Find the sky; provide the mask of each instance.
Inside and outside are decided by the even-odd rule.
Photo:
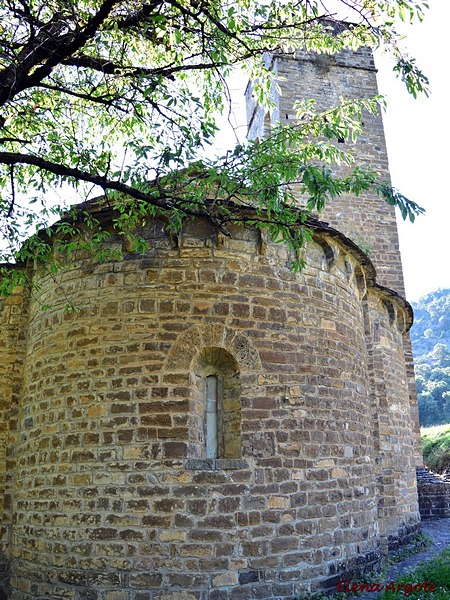
[[[404,46],[430,81],[430,96],[415,99],[408,94],[404,85],[392,71],[393,63],[380,54],[376,56],[377,75],[380,92],[387,98],[387,112],[383,115],[392,183],[405,196],[416,202],[426,210],[425,215],[419,216],[414,224],[403,222],[398,213],[399,233],[407,300],[412,301],[440,288],[450,288],[450,267],[445,259],[450,255],[447,242],[450,238],[450,188],[446,181],[446,174],[450,174],[447,145],[450,141],[450,123],[447,117],[450,95],[449,66],[446,59],[446,39],[449,33],[450,15],[450,0],[429,0],[429,9],[423,22],[397,28],[405,35]],[[237,112],[242,111],[243,81],[236,80],[229,83]],[[238,129],[239,136],[245,135],[245,126],[241,125]]]
[[[404,28],[406,36],[404,44],[417,64],[430,80],[430,97],[415,99],[408,95],[405,88],[392,71],[392,64],[380,55],[376,56],[380,92],[387,97],[387,109],[384,119],[392,183],[400,192],[426,209],[425,215],[419,216],[414,224],[404,223],[399,215],[399,232],[407,300],[415,301],[426,294],[441,288],[450,288],[450,266],[446,263],[449,256],[448,242],[450,238],[450,189],[446,177],[450,170],[448,145],[450,141],[450,122],[447,115],[450,102],[450,84],[446,42],[450,29],[450,0],[428,0],[429,8],[423,22]],[[246,131],[243,104],[245,82],[242,77],[230,82],[235,111],[241,124],[237,131],[242,141]],[[224,133],[222,141],[225,149],[232,147],[237,140],[229,134]]]
[[[424,295],[439,288],[450,288],[449,244],[450,238],[450,188],[446,178],[450,171],[448,143],[450,139],[450,123],[448,117],[448,108],[450,101],[450,87],[446,40],[449,34],[450,12],[450,0],[429,0],[430,8],[423,22],[408,28],[405,43],[411,56],[415,57],[417,65],[429,77],[431,94],[428,98],[415,99],[409,96],[402,84],[392,72],[387,61],[377,57],[379,91],[387,97],[387,109],[384,120],[392,183],[407,197],[415,201],[426,210],[426,214],[417,218],[414,224],[404,223],[399,217],[399,232],[407,299],[414,302]]]

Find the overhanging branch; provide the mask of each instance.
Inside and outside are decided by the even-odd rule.
[[[11,166],[22,164],[30,165],[65,178],[72,178],[78,181],[88,182],[100,187],[103,191],[114,190],[136,200],[144,202],[162,211],[177,210],[188,216],[198,218],[205,218],[222,230],[220,219],[209,213],[206,207],[197,202],[198,209],[193,209],[193,201],[185,201],[170,190],[166,192],[161,185],[154,185],[155,195],[150,194],[116,180],[109,179],[103,175],[93,174],[83,170],[47,160],[42,157],[10,152],[0,152],[0,164]]]
[[[148,194],[119,181],[112,180],[102,175],[95,174],[59,163],[53,162],[38,156],[9,152],[0,152],[0,164],[8,165],[27,164],[52,173],[65,178],[72,178],[78,181],[84,181],[98,186],[104,190],[108,189],[117,191],[139,200],[145,200],[157,207],[164,209],[171,208],[168,197],[160,198],[154,198]]]

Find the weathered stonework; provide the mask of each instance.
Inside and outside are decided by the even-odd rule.
[[[421,519],[431,519],[450,518],[450,478],[446,476],[437,475],[425,469],[417,469],[418,494],[419,508]]]
[[[177,249],[157,222],[147,228],[152,249],[144,255],[127,255],[121,263],[97,264],[83,256],[62,274],[57,286],[52,278],[34,273],[40,292],[31,299],[29,317],[19,332],[28,341],[23,349],[23,382],[19,401],[18,428],[10,432],[12,504],[7,522],[13,599],[50,598],[252,598],[293,597],[302,591],[332,587],[338,578],[377,563],[382,552],[417,530],[418,515],[410,417],[402,339],[411,318],[410,308],[399,296],[375,284],[372,264],[353,244],[334,230],[318,225],[316,239],[307,249],[308,268],[296,275],[289,268],[290,254],[281,244],[269,243],[263,255],[256,231],[239,229],[217,247],[215,231],[206,225],[188,226],[181,234]],[[229,404],[241,413],[238,425],[239,453],[232,444],[234,458],[204,458],[202,379],[210,366],[234,377]],[[69,313],[61,289],[77,302],[79,313]]]
[[[100,264],[81,254],[55,279],[36,270],[33,275],[37,291],[19,290],[2,304],[0,391],[4,457],[0,456],[4,494],[3,543],[11,600],[73,599],[78,600],[220,600],[294,598],[306,591],[334,589],[337,579],[356,577],[364,568],[376,566],[387,549],[408,540],[417,530],[419,521],[411,411],[405,348],[413,312],[402,296],[377,282],[373,263],[347,236],[321,222],[311,222],[316,234],[306,250],[307,267],[296,275],[290,268],[292,257],[284,245],[261,239],[257,231],[236,227],[225,240],[208,223],[187,224],[175,243],[156,220],[141,232],[150,242],[146,254],[125,253],[124,260]],[[208,422],[205,407],[210,396],[217,402],[217,455],[207,456]],[[79,309],[74,313],[65,310],[68,296]],[[206,378],[215,378],[213,394]],[[109,243],[122,244],[118,236]]]
[[[273,97],[275,108],[270,116],[255,104],[251,87],[247,88],[246,95],[248,122],[248,134],[250,138],[263,137],[270,129],[271,123],[279,121],[287,123],[295,121],[294,101],[305,98],[314,98],[319,111],[338,105],[341,98],[370,98],[378,94],[375,65],[372,53],[368,48],[362,48],[355,52],[344,51],[334,55],[320,55],[297,51],[295,57],[282,55],[268,56],[267,61],[278,77],[281,94],[274,90]],[[383,199],[372,193],[364,193],[357,198],[342,194],[327,205],[321,217],[347,236],[368,253],[377,271],[377,282],[404,296],[404,285],[395,212],[394,207],[387,206]],[[373,168],[378,172],[382,181],[390,182],[389,166],[381,112],[376,116],[365,113],[363,133],[355,143],[345,142],[346,149],[353,153],[359,166]],[[413,415],[413,434],[417,467],[423,466],[416,387],[415,382],[412,351],[409,335],[405,335],[404,348],[407,364],[407,381],[409,388],[411,411]],[[342,167],[341,171],[345,173],[347,168]]]

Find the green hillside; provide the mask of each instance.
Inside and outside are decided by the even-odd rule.
[[[411,339],[413,348],[419,404],[420,423],[424,426],[436,425],[450,423],[450,288],[433,292],[420,299],[417,303],[412,303],[415,313],[415,321],[411,331]]]
[[[426,466],[436,473],[442,473],[450,468],[450,424],[437,426],[425,428],[421,428],[421,433],[423,448],[424,461]]]

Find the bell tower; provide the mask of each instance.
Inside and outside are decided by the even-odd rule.
[[[293,106],[296,101],[303,99],[315,99],[317,111],[324,111],[339,104],[341,98],[371,98],[378,94],[375,63],[372,52],[369,48],[363,47],[355,51],[345,50],[333,55],[315,53],[297,50],[294,55],[274,54],[267,57],[267,66],[272,68],[277,77],[280,93],[274,90],[273,97],[275,108],[270,115],[257,105],[252,95],[252,87],[248,86],[246,92],[247,122],[249,139],[266,136],[272,123],[279,122],[284,123],[295,122],[296,116]],[[319,217],[344,234],[360,247],[369,257],[377,271],[377,283],[404,297],[405,293],[395,209],[374,193],[366,192],[357,197],[347,194],[342,195],[329,202]],[[366,113],[363,118],[363,131],[356,142],[345,141],[355,158],[355,166],[370,167],[379,173],[381,181],[390,182],[390,177],[387,150],[381,113],[375,116]],[[411,345],[409,333],[405,331],[403,338],[412,419],[415,424],[414,436],[416,465],[423,465],[419,425],[417,397]]]
[[[271,66],[277,76],[281,93],[274,92],[275,109],[269,117],[253,100],[251,86],[246,90],[248,138],[263,137],[273,122],[289,123],[295,121],[295,112],[293,108],[295,101],[307,98],[315,99],[317,111],[323,111],[339,104],[341,98],[359,98],[372,97],[378,94],[375,65],[371,49],[361,48],[357,51],[346,50],[334,55],[320,54],[297,51],[294,56],[278,54],[270,56]],[[320,217],[351,239],[367,254],[376,267],[379,283],[404,296],[404,285],[395,212],[395,208],[389,206],[375,194],[365,193],[358,197],[343,195],[329,203]],[[356,142],[344,142],[355,156],[357,166],[369,166],[379,172],[381,181],[390,181],[387,151],[381,114],[376,116],[365,114],[362,134]]]

